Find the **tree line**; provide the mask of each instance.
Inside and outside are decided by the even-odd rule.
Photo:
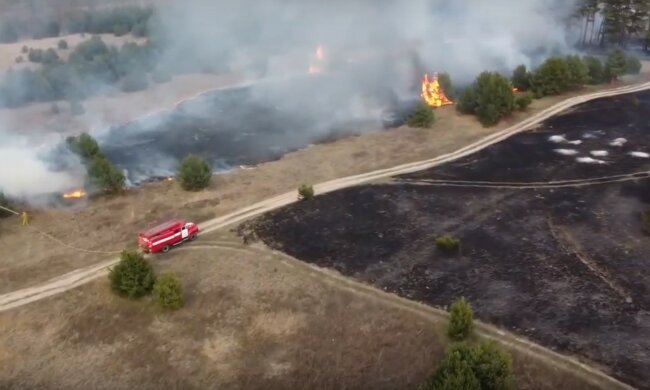
[[[650,47],[650,0],[579,0],[574,17],[582,21],[580,43],[584,46],[596,46],[617,45],[625,47],[632,42],[642,42],[645,50],[648,51]]]
[[[109,46],[97,35],[75,47],[67,61],[63,61],[53,49],[28,51],[28,59],[43,65],[37,71],[27,68],[16,71],[8,71],[0,84],[0,106],[15,107],[34,102],[45,102],[63,99],[72,100],[80,100],[98,93],[108,88],[118,88],[125,92],[129,92],[146,89],[149,83],[148,73],[152,73],[152,79],[156,82],[166,82],[172,77],[164,70],[155,66],[159,50],[154,43],[148,42],[144,44],[126,43],[120,48]]]
[[[5,20],[0,23],[0,43],[12,43],[27,37],[37,39],[59,36],[63,33],[113,34],[119,36],[130,33],[142,37],[147,36],[149,31],[149,22],[154,14],[154,8],[148,7],[127,6],[119,8],[72,13],[63,18],[46,20],[30,23],[21,23],[9,20]]]

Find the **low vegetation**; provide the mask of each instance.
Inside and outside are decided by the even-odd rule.
[[[473,328],[473,311],[470,304],[463,297],[454,301],[450,308],[450,319],[448,327],[448,335],[452,340],[457,341],[466,340],[471,333]]]
[[[313,199],[315,195],[314,189],[312,185],[303,184],[299,186],[298,191],[298,199],[302,201],[305,201]]]
[[[512,359],[509,354],[503,351],[493,342],[484,342],[475,346],[466,343],[462,343],[452,346],[446,353],[442,361],[434,373],[421,388],[421,390],[455,390],[459,389],[468,390],[506,390],[514,388],[514,379],[512,369]]]
[[[433,111],[431,107],[426,104],[421,102],[416,107],[410,115],[407,121],[407,125],[411,127],[420,128],[430,128],[434,124],[435,120],[435,116]]]
[[[119,295],[133,299],[141,297],[152,292],[156,280],[153,268],[144,258],[141,254],[136,251],[126,250],[122,252],[119,263],[110,269],[109,276],[110,285],[112,290]]]
[[[459,240],[451,236],[447,235],[436,237],[435,241],[436,247],[440,250],[449,253],[455,253],[460,251],[461,244]]]
[[[62,39],[58,41],[57,45],[58,49],[63,50],[67,50],[68,48],[68,44],[66,40]]]
[[[178,170],[177,177],[180,184],[183,189],[189,191],[198,191],[206,188],[209,186],[212,176],[212,169],[208,162],[203,158],[199,156],[190,154],[183,159],[180,164]]]
[[[515,102],[516,107],[521,111],[524,111],[529,107],[533,100],[532,96],[527,93],[516,97]]]
[[[156,303],[164,309],[171,310],[179,310],[184,304],[181,284],[177,278],[172,274],[162,274],[157,278],[153,288],[153,296]]]

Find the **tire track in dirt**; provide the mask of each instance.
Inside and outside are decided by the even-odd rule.
[[[327,181],[314,186],[316,194],[322,194],[384,178],[400,174],[406,174],[430,168],[474,153],[514,135],[528,130],[532,127],[554,115],[574,106],[591,100],[650,89],[650,81],[642,84],[621,87],[566,99],[510,127],[485,137],[480,140],[455,151],[422,161],[404,164],[389,168]],[[31,287],[0,295],[0,312],[61,293],[91,281],[106,274],[108,268],[120,259],[114,258],[101,263],[79,269],[55,278],[37,286]],[[293,191],[270,198],[226,215],[201,223],[200,226],[203,233],[208,233],[261,214],[284,206],[297,201],[297,193]]]

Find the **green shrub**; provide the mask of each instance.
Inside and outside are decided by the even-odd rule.
[[[572,79],[572,75],[566,60],[564,58],[556,57],[551,57],[544,62],[535,72],[532,79],[532,87],[534,91],[542,96],[556,95],[566,91],[571,87]]]
[[[448,235],[444,235],[436,238],[435,241],[436,247],[441,250],[447,252],[458,252],[460,249],[460,241]]]
[[[31,48],[30,50],[29,48],[28,58],[30,62],[38,63],[42,62],[44,51],[41,49],[35,49]]]
[[[304,201],[313,199],[315,195],[314,189],[312,185],[303,184],[299,186],[298,191],[298,199]]]
[[[155,282],[155,275],[152,267],[144,258],[141,254],[135,251],[130,251],[126,250],[122,252],[120,262],[110,269],[109,278],[111,289],[118,294],[133,299],[141,297],[151,292]]]
[[[473,326],[473,312],[470,304],[462,297],[454,301],[450,308],[450,319],[448,327],[448,335],[452,340],[459,341],[465,340],[471,333]]]
[[[97,156],[101,157],[102,156],[99,145],[93,137],[86,133],[83,133],[78,136],[74,137],[69,137],[67,140],[70,149],[78,155],[84,160],[88,161]],[[58,109],[55,103],[52,108],[56,107]]]
[[[521,91],[527,91],[530,87],[530,82],[531,74],[527,70],[526,65],[519,65],[513,72],[512,78],[511,80],[514,87]]]
[[[642,227],[645,233],[650,235],[650,210],[647,210],[641,213],[641,215]]]
[[[638,58],[634,56],[627,56],[626,61],[626,73],[629,74],[638,74],[640,73],[642,68],[642,64]]]
[[[62,39],[58,41],[57,45],[58,49],[63,50],[69,49],[68,48],[68,44],[66,40]]]
[[[483,72],[477,78],[472,85],[466,89],[459,99],[459,103],[457,108],[460,112],[468,114],[475,114],[484,126],[489,126],[497,124],[501,119],[512,112],[515,107],[515,98],[511,83],[504,77],[498,73],[494,72]]]
[[[410,115],[407,121],[408,126],[412,127],[421,128],[430,128],[435,121],[435,116],[431,107],[421,102],[416,107]]]
[[[52,64],[58,61],[59,61],[59,57],[55,50],[51,48],[50,48],[43,52],[43,53],[41,57],[41,62],[44,64]]]
[[[571,55],[566,57],[565,61],[566,61],[570,76],[568,87],[573,88],[581,87],[589,81],[589,69],[579,56],[575,55]]]
[[[209,164],[205,159],[195,155],[190,154],[182,160],[179,166],[177,176],[182,188],[188,191],[197,191],[208,187],[212,177],[212,170]]]
[[[96,156],[91,159],[87,169],[88,181],[91,186],[101,189],[108,194],[116,194],[123,191],[125,184],[125,176],[113,166],[111,162],[101,156]]]
[[[455,389],[507,390],[514,388],[514,379],[512,369],[512,360],[509,354],[503,351],[493,342],[484,342],[474,347],[466,343],[460,343],[453,346],[448,350],[435,372],[421,388],[426,390]]]
[[[516,97],[515,103],[519,110],[523,111],[526,110],[533,100],[532,96],[529,94],[525,94]]]
[[[592,56],[584,56],[583,61],[587,67],[588,71],[588,82],[593,85],[600,84],[606,81],[605,78],[605,70],[602,61],[596,57]]]
[[[158,277],[153,288],[153,293],[154,299],[162,308],[172,310],[180,309],[184,304],[181,284],[175,276],[171,274],[163,274]]]
[[[29,52],[29,48],[27,46],[23,46],[21,49],[21,51],[23,54],[27,54]]]
[[[15,62],[18,63],[22,63],[24,60],[25,59],[21,56],[17,56],[19,57],[16,57]]]
[[[608,57],[607,62],[607,66],[611,73],[612,78],[617,78],[625,74],[627,69],[627,58],[624,52],[620,49],[615,49]]]

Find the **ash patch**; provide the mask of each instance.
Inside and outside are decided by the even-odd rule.
[[[430,179],[527,182],[590,178],[650,170],[650,161],[629,155],[630,151],[643,151],[649,143],[650,100],[647,93],[636,94],[642,108],[637,109],[628,96],[593,101],[548,121],[538,130],[510,138],[471,156],[428,170],[402,176],[393,183],[358,186],[319,196],[313,200],[284,207],[249,223],[248,228],[267,244],[313,264],[331,268],[399,295],[443,307],[462,295],[471,301],[479,318],[514,331],[560,351],[584,356],[609,367],[614,376],[638,388],[650,389],[650,288],[650,266],[647,261],[650,239],[642,232],[639,212],[650,208],[650,180],[646,179],[586,187],[515,190],[463,187],[438,187],[425,182]],[[455,257],[442,255],[435,247],[434,237],[448,233],[461,240],[461,254]],[[567,157],[555,152],[564,142],[554,135],[569,141],[581,139],[580,145],[568,144],[580,154]],[[596,156],[607,164],[577,163],[576,157],[591,157],[590,151],[608,151],[608,155]],[[615,147],[609,144],[620,137],[628,142]]]

